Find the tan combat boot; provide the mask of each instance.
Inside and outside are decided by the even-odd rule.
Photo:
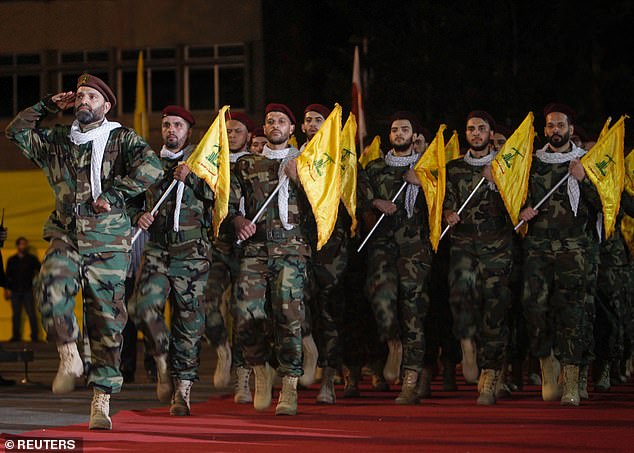
[[[395,400],[395,404],[406,405],[412,405],[419,404],[419,400],[417,388],[418,378],[418,372],[414,370],[406,369],[404,371],[403,383],[400,393]]]
[[[89,430],[112,430],[112,422],[109,413],[109,405],[110,395],[98,389],[93,388],[93,397],[91,405],[91,409],[89,425]]]
[[[300,384],[305,387],[312,385],[315,381],[316,369],[317,368],[318,352],[313,336],[311,334],[302,338],[303,360],[303,374],[299,379]]]
[[[431,383],[433,375],[433,368],[429,366],[425,366],[422,370],[420,374],[418,379],[417,392],[417,396],[422,399],[426,399],[431,398]]]
[[[598,370],[598,376],[595,377],[594,391],[601,393],[607,392],[611,389],[610,372],[610,366],[609,362],[605,361],[598,364],[597,368]]]
[[[383,375],[387,381],[392,382],[396,381],[399,378],[402,359],[402,344],[400,340],[397,339],[387,340],[388,352],[388,356],[383,371]]]
[[[344,367],[343,371],[344,383],[344,387],[343,398],[355,398],[360,396],[359,383],[361,379],[361,367],[357,366],[351,366],[349,367]]]
[[[275,372],[267,362],[263,365],[258,365],[252,368],[255,374],[255,393],[253,401],[254,403],[254,408],[258,411],[264,411],[270,406],[272,397],[271,393],[272,393],[273,380]]]
[[[589,399],[588,389],[587,387],[588,379],[588,375],[589,365],[584,365],[579,367],[579,395],[580,399]]]
[[[193,381],[189,380],[175,380],[174,393],[171,399],[170,411],[170,415],[175,416],[190,416],[190,395]]]
[[[83,373],[83,363],[78,351],[77,346],[75,342],[57,345],[60,361],[58,370],[52,384],[52,389],[53,393],[59,394],[71,392],[75,386],[75,378],[80,377]]]
[[[477,351],[475,341],[471,338],[461,338],[462,360],[461,364],[462,366],[462,373],[467,383],[474,383],[478,382],[479,369],[477,363]]]
[[[231,366],[232,358],[231,349],[228,340],[216,348],[217,357],[217,361],[213,379],[214,388],[225,388],[230,384],[231,378]]]
[[[157,397],[160,402],[167,403],[171,401],[171,398],[174,391],[172,379],[169,373],[167,362],[168,354],[163,354],[155,356],[155,361],[157,369],[157,388],[156,386]]]
[[[578,406],[580,402],[579,389],[579,366],[575,365],[567,365],[564,366],[563,375],[564,384],[563,385],[563,395],[561,398],[561,405],[570,406]]]
[[[540,358],[542,389],[542,397],[544,401],[555,401],[561,399],[562,395],[562,389],[559,383],[560,365],[559,361],[555,357],[552,350],[550,356],[544,358]]]
[[[478,386],[480,394],[477,399],[477,405],[494,405],[496,402],[495,389],[496,391],[496,385],[498,378],[498,371],[491,369],[483,369],[479,379]]]
[[[236,379],[234,395],[234,402],[238,404],[246,404],[251,403],[253,399],[250,388],[249,381],[252,369],[248,367],[241,366],[236,368]]]
[[[282,380],[282,386],[275,412],[276,415],[297,415],[297,402],[298,396],[297,389],[298,377],[284,376]]]
[[[334,368],[329,367],[325,367],[323,370],[320,390],[316,398],[316,402],[320,404],[335,404],[336,400],[336,396],[335,391],[334,382],[336,371]]]

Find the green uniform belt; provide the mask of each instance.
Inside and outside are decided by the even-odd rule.
[[[74,216],[87,217],[99,215],[99,214],[95,212],[92,206],[92,202],[72,203],[67,203],[63,202],[57,206],[59,206],[63,214],[69,216]],[[111,209],[107,212],[110,214],[117,213],[121,213],[125,211],[119,207],[111,205]]]
[[[262,241],[281,240],[299,236],[303,236],[302,228],[298,227],[295,227],[290,230],[280,229],[275,229],[267,230],[265,226],[263,225],[258,227],[254,236],[253,235],[253,239],[257,241]]]
[[[456,227],[455,234],[461,234],[459,233],[470,234],[489,233],[508,230],[509,231],[511,230],[511,226],[503,218],[495,219],[491,218],[480,224],[469,224],[459,223]]]
[[[534,236],[552,239],[559,240],[571,238],[575,238],[586,235],[585,228],[579,226],[568,228],[563,229],[553,228],[538,228],[540,227],[530,228],[529,226],[529,235]]]
[[[184,242],[195,239],[203,238],[207,238],[207,230],[203,228],[177,232],[172,230],[167,232],[150,232],[150,236],[149,240],[163,245],[169,245]]]

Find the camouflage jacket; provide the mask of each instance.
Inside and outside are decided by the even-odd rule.
[[[461,221],[451,230],[452,238],[461,238],[470,239],[477,238],[488,241],[495,239],[501,239],[504,235],[510,242],[513,229],[503,201],[498,191],[490,189],[489,184],[485,181],[475,194],[469,203],[460,214]],[[448,163],[446,169],[446,192],[442,210],[458,211],[460,207],[469,196],[481,179],[483,167],[471,165],[462,159],[458,159]]]
[[[410,244],[413,252],[429,242],[428,209],[423,191],[421,188],[416,199],[412,217],[408,219],[405,207],[405,189],[395,203],[399,209],[391,216],[386,215],[371,238],[369,242],[384,241],[395,241],[403,246],[405,242]],[[372,202],[376,199],[391,200],[404,182],[403,175],[410,168],[388,166],[383,159],[378,159],[369,163],[360,174],[357,187],[358,193],[357,199],[358,209],[362,212],[374,212],[375,216],[381,216],[380,212],[372,207]]]
[[[622,194],[620,209],[617,218],[614,233],[610,238],[602,240],[600,244],[600,262],[602,266],[625,266],[631,262],[629,250],[621,231],[621,221],[625,215],[634,216],[634,198],[625,189]],[[605,230],[603,235],[605,238]]]
[[[228,218],[225,218],[219,229],[219,233],[217,238],[213,238],[213,232],[210,228],[209,236],[213,248],[217,251],[226,255],[231,254],[236,238],[235,232],[232,221]],[[232,176],[235,172],[236,163],[231,162],[230,167],[231,174]],[[234,184],[233,177],[232,177],[232,184]],[[239,198],[238,200],[238,209],[239,207]]]
[[[174,215],[178,184],[172,191],[161,205],[154,217],[154,221],[149,230],[149,240],[164,245],[189,239],[199,238],[208,239],[208,231],[211,227],[211,212],[213,200],[213,192],[206,182],[191,172],[186,176],[179,218],[179,227],[180,235],[174,231]],[[146,192],[145,204],[146,208],[143,212],[151,210],[173,180],[174,171],[180,161],[188,158],[192,148],[187,148],[182,159],[174,159],[160,158],[164,174],[164,178],[154,183]],[[135,225],[141,215],[138,215],[133,218]]]
[[[48,113],[55,113],[59,111],[48,97],[19,114],[6,129],[6,136],[21,149],[22,153],[44,171],[55,194],[55,208],[44,228],[44,237],[48,240],[65,236],[76,243],[81,253],[97,253],[107,251],[130,251],[131,222],[125,208],[125,201],[143,192],[162,175],[159,159],[145,141],[132,130],[124,127],[113,129],[110,133],[104,152],[101,177],[102,197],[111,204],[111,212],[97,214],[93,211],[90,178],[92,142],[81,145],[74,145],[69,138],[70,126],[59,125],[49,128],[38,127],[40,122]]]
[[[567,187],[567,183],[563,183],[540,207],[538,215],[529,222],[527,237],[533,237],[555,239],[574,238],[587,235],[588,225],[594,218],[593,211],[600,211],[601,206],[596,189],[587,177],[579,183],[580,193],[580,198],[577,215],[575,216],[570,204]],[[534,156],[530,172],[528,194],[524,207],[536,205],[569,171],[569,163],[551,164],[545,163]]]
[[[272,256],[295,255],[311,256],[307,229],[310,206],[302,187],[291,180],[289,185],[288,216],[289,223],[297,226],[291,230],[286,231],[280,222],[277,197],[274,198],[256,224],[257,228],[257,233],[242,244],[242,250],[243,256]],[[278,171],[281,161],[272,159],[256,154],[242,156],[236,163],[235,170],[232,174],[228,221],[232,222],[235,217],[240,214],[239,210],[240,198],[244,197],[246,218],[252,219],[278,184]]]

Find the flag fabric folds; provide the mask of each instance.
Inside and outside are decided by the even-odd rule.
[[[528,192],[528,186],[533,153],[534,135],[534,114],[530,112],[501,148],[492,163],[492,176],[503,200],[514,226],[519,222],[519,213],[526,200]],[[525,234],[526,226],[520,231]]]
[[[433,250],[437,252],[442,230],[442,210],[446,187],[445,146],[443,133],[447,126],[442,124],[438,130],[437,134],[423,155],[414,166],[414,170],[420,182],[426,198],[428,208],[430,235],[430,239]]]
[[[626,214],[621,221],[621,231],[631,254],[634,258],[634,219]],[[634,196],[634,150],[631,150],[625,159],[625,189],[630,196]]]
[[[445,156],[446,163],[456,159],[460,157],[460,148],[458,134],[456,130],[454,130],[449,140],[446,144],[445,149]]]
[[[135,107],[134,112],[134,130],[147,141],[149,140],[149,120],[148,118],[145,85],[144,78],[144,68],[143,53],[141,50],[138,56]]]
[[[220,225],[228,213],[228,206],[230,190],[230,154],[225,115],[230,106],[223,106],[219,111],[218,115],[186,162],[191,171],[206,182],[214,193],[214,205],[212,213],[212,221],[214,236],[218,236]]]
[[[364,170],[368,164],[373,161],[381,158],[381,141],[380,136],[376,135],[370,145],[365,148],[359,157],[359,162]]]
[[[316,222],[318,239],[317,244],[317,250],[321,249],[331,236],[336,221],[341,193],[341,159],[342,155],[341,138],[342,109],[340,105],[336,104],[334,109],[297,159],[297,172],[303,188],[311,205]]]
[[[341,199],[346,209],[352,220],[351,229],[351,236],[354,237],[356,229],[357,183],[357,166],[356,147],[355,140],[357,127],[356,118],[351,112],[343,128],[341,140],[342,153],[341,160]]]
[[[625,185],[625,173],[624,140],[625,131],[624,122],[627,116],[622,116],[616,123],[600,136],[596,144],[581,158],[581,162],[584,167],[587,176],[595,186],[601,200],[605,233],[605,237],[609,238],[614,231],[621,200],[621,195]]]

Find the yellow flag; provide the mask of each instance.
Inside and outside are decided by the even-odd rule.
[[[609,130],[611,121],[611,117],[608,117],[608,118],[604,124],[604,125],[601,131],[597,140],[597,142],[601,140]]]
[[[351,112],[343,128],[341,142],[342,149],[341,166],[341,199],[352,220],[351,229],[351,236],[354,237],[356,229],[357,183],[357,177],[356,138],[357,125],[355,115]]]
[[[609,238],[614,230],[617,216],[620,206],[621,195],[625,184],[624,139],[625,131],[624,122],[627,116],[622,116],[611,128],[600,137],[598,141],[581,160],[587,175],[597,189],[601,200],[604,220],[605,237]]]
[[[149,138],[149,120],[148,118],[145,85],[144,80],[144,70],[143,53],[141,50],[138,55],[137,70],[136,95],[135,101],[134,120],[134,130],[147,141]]]
[[[634,149],[628,153],[628,155],[625,159],[626,178],[625,181],[625,188],[630,195],[634,196]]]
[[[341,193],[341,158],[342,154],[341,139],[342,107],[336,103],[334,109],[297,159],[297,172],[304,190],[311,205],[316,221],[318,237],[317,250],[321,249],[331,236],[336,221]]]
[[[634,219],[626,214],[621,221],[621,231],[630,251],[633,258],[634,256]],[[634,149],[630,151],[625,159],[625,170],[626,174],[625,181],[625,189],[630,195],[634,196]]]
[[[363,151],[359,157],[359,162],[364,170],[368,164],[373,161],[381,158],[381,149],[380,151],[381,141],[380,136],[376,135],[370,145],[365,147]]]
[[[227,215],[230,189],[230,155],[225,116],[229,106],[223,106],[202,139],[186,162],[191,171],[199,177],[207,182],[214,193],[214,205],[212,215],[212,223],[215,237],[217,237],[221,223]]]
[[[442,123],[434,139],[414,167],[414,170],[421,184],[427,202],[429,218],[430,239],[433,250],[437,251],[442,230],[442,210],[446,186],[445,151],[446,153],[443,133],[447,126]]]
[[[446,163],[456,159],[460,157],[460,148],[458,134],[456,130],[454,130],[451,137],[447,143],[445,149]]]
[[[291,135],[288,142],[289,145],[294,148],[299,149],[298,143],[296,138],[294,134],[291,134]]]
[[[528,185],[533,154],[534,132],[534,114],[530,112],[501,148],[492,163],[492,172],[493,178],[507,210],[514,225],[518,223],[520,210],[526,200],[528,192]],[[526,227],[522,231],[525,235]]]

